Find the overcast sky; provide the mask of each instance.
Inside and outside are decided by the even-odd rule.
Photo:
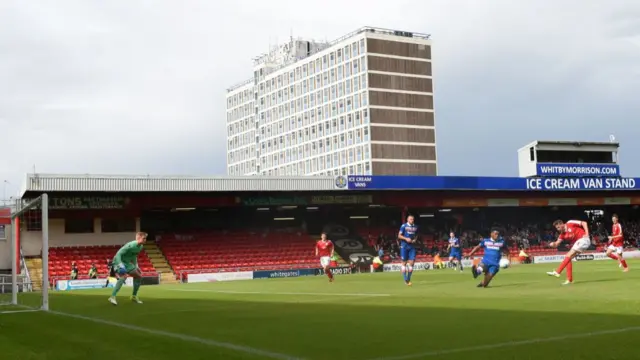
[[[636,0],[502,0],[390,1],[386,0],[316,1],[241,0],[197,1],[0,0],[0,128],[4,152],[0,180],[8,180],[7,193],[13,196],[26,172],[67,173],[172,174],[225,174],[225,88],[252,76],[251,58],[289,35],[331,40],[366,25],[429,33],[433,35],[433,52],[438,153],[441,174],[517,176],[516,148],[536,139],[607,141],[611,133],[622,143],[622,171],[625,176],[640,176],[640,2]]]

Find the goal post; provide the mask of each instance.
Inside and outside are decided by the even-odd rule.
[[[37,309],[49,311],[49,301],[49,231],[48,194],[43,194],[36,199],[26,202],[19,199],[11,215],[10,252],[11,275],[0,275],[0,305],[9,305],[15,307]],[[22,252],[24,241],[29,242],[30,253]],[[10,283],[10,300],[8,297],[7,288]],[[36,253],[39,244],[42,252]],[[0,312],[8,309],[0,308]]]

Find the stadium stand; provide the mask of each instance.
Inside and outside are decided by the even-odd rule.
[[[87,279],[89,270],[94,262],[98,270],[100,277],[106,277],[109,273],[107,266],[107,261],[113,258],[120,246],[107,245],[109,246],[89,246],[67,247],[54,247],[49,249],[49,268],[50,280],[53,284],[54,279],[68,278],[71,270],[71,264],[75,261],[79,270],[79,279]],[[143,273],[155,273],[156,271],[151,262],[147,254],[143,251],[139,257],[138,262],[139,266]]]
[[[317,260],[313,251],[313,240],[308,234],[301,232],[276,232],[260,233],[248,231],[218,231],[197,233],[186,235],[163,235],[157,243],[178,277],[188,273],[259,270],[307,268],[317,266]]]
[[[179,222],[180,228],[166,229],[156,234],[156,244],[169,265],[167,276],[183,279],[185,274],[196,273],[313,268],[318,266],[313,247],[316,237],[309,234],[319,234],[324,225],[332,221],[336,214],[325,215],[298,213],[299,221],[285,225],[262,221],[257,217],[242,216],[243,221],[254,224],[254,228],[248,230],[221,216],[211,221],[218,229],[187,230],[184,222]],[[528,214],[521,213],[511,218],[503,211],[492,213],[486,210],[479,212],[482,218],[474,218],[474,214],[468,214],[463,218],[419,218],[418,222],[421,228],[419,240],[417,261],[432,261],[436,252],[445,258],[449,231],[453,230],[462,241],[467,253],[493,226],[502,229],[504,238],[509,242],[512,255],[516,256],[521,247],[531,256],[555,254],[564,250],[548,248],[547,243],[555,239],[556,233],[551,227],[551,221],[557,217],[541,216],[538,211]],[[114,256],[118,246],[89,246],[85,247],[60,247],[50,249],[50,279],[67,279],[71,270],[71,263],[75,261],[78,265],[81,278],[85,278],[92,263],[96,264],[101,277],[107,275],[106,261]],[[376,252],[380,249],[384,250],[383,262],[398,262],[399,248],[396,242],[400,216],[396,211],[365,221],[339,220],[356,231]],[[592,229],[591,234],[598,245],[593,250],[603,251],[609,226],[604,219],[589,219]],[[630,246],[636,246],[635,240],[640,232],[640,222],[629,220],[623,224]],[[139,261],[144,273],[166,272],[153,267],[151,256],[145,252]],[[517,222],[518,218],[532,219],[529,223]],[[563,214],[562,218],[572,218],[572,215]],[[227,230],[220,230],[227,224]],[[495,218],[505,222],[500,224]]]

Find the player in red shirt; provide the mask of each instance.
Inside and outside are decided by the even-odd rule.
[[[624,239],[621,225],[617,213],[612,216],[613,225],[612,230],[612,235],[607,238],[609,239],[608,246],[606,251],[606,255],[612,259],[619,261],[620,265],[624,268],[624,272],[628,272],[629,269],[627,264],[623,257]]]
[[[327,239],[327,234],[322,232],[321,238],[316,244],[316,256],[319,256],[321,265],[325,273],[328,277],[330,282],[334,282],[334,277],[330,269],[331,260],[334,254],[334,247],[332,242]]]
[[[567,241],[573,244],[571,249],[565,256],[564,260],[556,270],[551,272],[546,272],[550,276],[560,277],[563,270],[567,267],[567,279],[564,284],[565,285],[573,284],[572,263],[573,258],[585,251],[590,247],[591,243],[588,225],[585,221],[571,220],[565,223],[561,220],[557,220],[553,224],[556,229],[560,234],[557,241],[550,244],[551,247],[558,247],[563,241]]]

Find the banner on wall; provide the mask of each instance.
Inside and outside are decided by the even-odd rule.
[[[96,289],[105,288],[105,284],[107,280],[106,278],[104,279],[96,279],[74,280],[58,280],[55,285],[55,289],[59,291],[86,290],[89,289]],[[133,286],[133,279],[129,277],[126,280],[124,286]],[[115,286],[115,281],[110,281],[107,287],[111,288]]]
[[[306,205],[309,203],[305,197],[295,196],[290,196],[272,197],[245,197],[241,198],[242,205],[249,206],[281,206],[302,205]]]
[[[69,196],[63,197],[49,196],[49,209],[54,210],[110,210],[125,209],[131,201],[128,197],[110,196]],[[23,199],[24,203],[29,202],[34,199]]]
[[[435,176],[348,176],[348,189],[353,190],[485,190],[508,191],[586,191],[609,190],[640,190],[640,178],[585,178],[573,177],[551,178],[522,178],[488,177]]]
[[[373,196],[369,195],[328,195],[324,196],[312,196],[310,203],[314,205],[320,205],[343,204],[371,204],[373,201]]]
[[[253,272],[253,279],[281,278],[285,278],[307,276],[315,276],[317,269],[296,269],[294,270],[286,270],[264,271],[257,271]]]
[[[414,271],[426,270],[430,270],[434,269],[434,262],[416,262],[413,267]],[[402,264],[398,263],[392,263],[388,264],[383,264],[383,271],[388,272],[400,272],[401,270]],[[465,268],[473,266],[473,260],[469,260],[463,259],[462,264]],[[453,268],[456,266],[451,262],[447,261],[443,261],[444,266],[447,268]]]
[[[247,272],[225,272],[215,273],[193,274],[187,274],[187,283],[210,282],[230,281],[245,280],[249,280],[253,279],[253,272],[249,271]]]
[[[559,263],[563,261],[566,255],[563,254],[556,254],[558,255],[535,256],[533,258],[533,262],[537,264],[550,263]],[[576,256],[573,261],[593,261],[612,260],[604,253],[587,253]],[[640,258],[640,251],[636,250],[624,252],[623,256],[627,259],[634,258]]]
[[[590,164],[578,163],[580,164],[572,163],[537,163],[536,165],[537,175],[544,177],[548,176],[561,177],[616,177],[620,176],[620,167],[616,164]]]

